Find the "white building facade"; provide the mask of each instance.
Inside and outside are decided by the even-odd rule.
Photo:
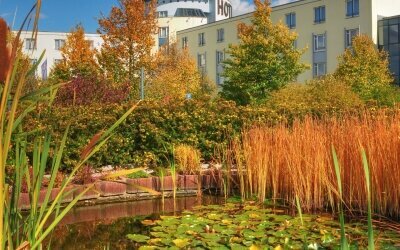
[[[40,58],[43,52],[43,57],[38,67],[37,71],[37,75],[39,78],[46,79],[54,65],[62,59],[61,50],[60,52],[61,47],[66,43],[67,37],[70,33],[52,32],[38,32],[37,37],[36,44],[32,37],[32,32],[22,32],[20,38],[23,43],[23,47],[22,51],[27,55],[28,55],[32,62],[37,62]],[[102,38],[97,34],[85,34],[85,38],[90,44],[93,49],[98,49],[102,46],[103,42]]]

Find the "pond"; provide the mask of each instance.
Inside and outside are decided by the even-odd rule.
[[[151,200],[108,204],[86,207],[78,207],[74,209],[57,229],[52,238],[51,249],[254,249],[340,249],[340,226],[337,220],[330,215],[326,214],[295,216],[293,211],[273,208],[269,206],[259,206],[252,202],[240,203],[225,203],[223,199],[213,196],[203,196],[202,198],[192,197],[177,198],[175,205],[172,199],[166,199],[163,206],[161,200]],[[375,235],[375,241],[377,249],[400,249],[400,236],[398,232],[389,229],[388,224],[375,222]],[[366,222],[354,219],[345,227],[347,237],[351,245],[351,249],[366,249],[368,243]]]
[[[208,195],[205,195],[200,198],[196,197],[181,197],[176,199],[175,206],[172,198],[165,199],[164,206],[161,199],[146,200],[105,204],[76,207],[70,211],[53,234],[51,241],[51,249],[102,249],[109,247],[109,249],[136,249],[134,243],[127,239],[126,235],[132,233],[143,233],[146,227],[140,222],[145,219],[155,219],[162,215],[174,215],[186,210],[191,210],[194,206],[214,204],[221,204],[225,201],[220,197]]]

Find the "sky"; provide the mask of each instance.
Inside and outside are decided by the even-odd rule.
[[[95,33],[98,27],[98,19],[102,14],[107,15],[113,5],[117,5],[117,0],[43,0],[39,25],[39,30],[44,31],[49,31],[68,32],[75,26],[78,24],[82,24],[87,33]],[[35,0],[0,0],[0,17],[4,18],[10,26],[14,23],[13,29],[18,29],[23,19],[35,2]],[[238,15],[250,12],[254,10],[254,7],[251,0],[231,0],[234,15]],[[275,5],[284,4],[295,0],[272,0],[272,4]],[[15,15],[15,23],[13,21]]]

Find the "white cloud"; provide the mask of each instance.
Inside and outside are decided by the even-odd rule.
[[[254,11],[254,5],[250,3],[246,0],[230,0],[232,6],[233,12],[233,16],[235,16],[247,13]]]
[[[272,0],[272,1],[271,5],[274,6],[281,5],[297,1],[299,0]]]
[[[246,0],[230,0],[233,10],[233,16],[235,16],[247,13],[254,11],[254,7],[255,8],[254,4]],[[271,3],[272,7],[273,6],[281,5],[297,1],[299,0],[272,0]]]

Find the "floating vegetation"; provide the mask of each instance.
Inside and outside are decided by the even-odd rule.
[[[254,250],[261,249],[340,249],[341,236],[340,231],[340,225],[335,219],[328,216],[303,214],[301,218],[278,214],[272,209],[258,206],[253,203],[228,203],[222,206],[214,205],[197,207],[190,212],[183,212],[181,216],[161,216],[159,220],[151,221],[143,221],[143,225],[149,227],[148,234],[130,234],[126,236],[140,249],[250,249]],[[368,245],[368,226],[361,223],[346,224],[346,236],[351,249],[366,249]],[[393,231],[374,228],[379,236],[375,242],[378,249],[400,249],[400,235]]]

